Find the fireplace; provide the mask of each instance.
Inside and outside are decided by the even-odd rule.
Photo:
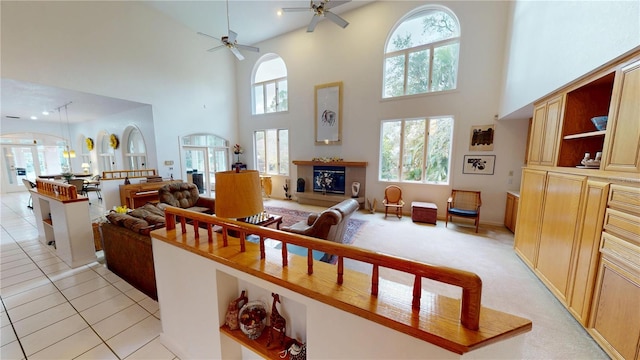
[[[313,166],[313,192],[322,192],[338,194],[345,194],[345,167],[341,166]]]

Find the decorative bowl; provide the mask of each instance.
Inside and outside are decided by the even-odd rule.
[[[250,301],[242,307],[239,313],[239,326],[242,332],[250,338],[254,340],[260,337],[266,325],[267,312],[264,303],[260,301]]]
[[[596,129],[600,131],[605,130],[606,130],[607,120],[608,122],[608,116],[597,116],[599,117],[595,117],[591,118],[592,123],[595,125]]]

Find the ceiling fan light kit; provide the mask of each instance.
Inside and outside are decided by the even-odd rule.
[[[283,8],[282,12],[290,12],[313,11],[313,16],[307,28],[307,32],[313,32],[317,24],[321,19],[322,16],[327,18],[342,28],[345,28],[350,24],[341,17],[329,10],[343,4],[351,1],[349,0],[335,0],[337,1],[325,0],[317,1],[311,0],[309,8]]]

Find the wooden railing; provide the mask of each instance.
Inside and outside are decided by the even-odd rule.
[[[157,176],[157,172],[156,169],[143,169],[139,170],[121,170],[107,171],[103,171],[102,178],[104,180],[109,180],[130,178],[153,177]]]
[[[36,180],[36,188],[38,192],[62,198],[63,199],[78,199],[77,189],[76,186],[58,181],[50,180],[46,180],[38,178]]]
[[[264,240],[268,237],[282,242],[281,260],[283,268],[288,265],[287,245],[291,244],[303,247],[308,249],[307,260],[307,271],[309,275],[313,274],[314,262],[312,255],[313,250],[335,255],[338,257],[336,269],[337,275],[336,283],[342,285],[344,281],[344,259],[348,258],[370,264],[374,267],[371,276],[371,296],[378,296],[379,272],[380,267],[392,269],[414,275],[413,295],[411,307],[416,310],[420,308],[421,286],[423,277],[462,288],[460,323],[469,330],[479,330],[482,284],[481,279],[473,273],[457,269],[417,262],[350,246],[322,240],[246,223],[199,213],[169,206],[165,209],[166,223],[166,232],[175,231],[178,220],[182,234],[188,233],[188,226],[193,226],[193,231],[196,241],[200,241],[200,228],[207,228],[207,242],[212,244],[214,237],[214,226],[222,227],[223,248],[228,246],[229,232],[233,232],[240,240],[240,252],[246,252],[246,236],[250,234],[259,236],[260,258],[264,259],[266,255]]]

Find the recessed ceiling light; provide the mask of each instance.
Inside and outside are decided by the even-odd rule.
[[[45,115],[49,115],[49,112],[47,111],[43,111],[42,114]]]
[[[277,13],[278,16],[281,16],[283,12],[281,11],[283,10],[278,10]]]
[[[39,119],[35,116],[31,116],[30,119],[32,120],[36,120]]]

